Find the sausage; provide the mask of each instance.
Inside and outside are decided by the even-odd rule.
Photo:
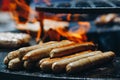
[[[23,68],[23,63],[19,58],[15,58],[11,60],[10,60],[8,64],[8,69],[13,70],[19,70]]]
[[[3,61],[5,65],[8,65],[9,61],[10,60],[6,57],[8,56],[6,56]]]
[[[34,46],[24,47],[19,49],[19,53],[18,57],[21,59],[26,53],[32,50],[36,49],[40,47],[40,45],[32,45]]]
[[[41,70],[46,71],[52,71],[52,64],[58,61],[59,61],[69,58],[77,56],[81,54],[85,54],[89,52],[92,52],[90,51],[86,51],[82,53],[78,53],[67,56],[62,57],[58,58],[51,58],[53,59],[49,58],[43,59],[41,60],[39,65],[40,65]]]
[[[63,47],[54,49],[50,52],[50,57],[52,58],[56,57],[60,57],[65,56],[70,54],[75,53],[82,51],[92,50],[96,47],[95,46],[92,42],[87,42],[85,43],[81,43],[75,44],[68,46]]]
[[[11,60],[18,57],[21,59],[26,53],[32,50],[37,49],[49,44],[55,43],[55,41],[50,41],[52,42],[48,42],[41,45],[37,45],[26,47],[21,48],[17,50],[9,52],[8,54],[4,59],[4,64],[6,64],[6,66],[9,62]]]
[[[58,61],[54,63],[53,62],[52,68],[53,72],[57,72],[58,73],[64,71],[65,71],[66,65],[70,63],[78,60],[84,58],[98,54],[103,53],[100,51],[94,51],[92,52],[86,52],[78,55],[74,57],[69,58]]]
[[[40,60],[36,63],[37,68],[40,68],[40,65],[45,61],[50,59],[48,58],[44,58]]]
[[[13,59],[18,57],[19,51],[17,50],[13,51],[8,53],[8,54],[4,59],[4,64],[7,65],[8,65],[9,61]]]
[[[103,25],[108,24],[113,22],[114,20],[118,15],[116,14],[108,14],[106,15],[102,15],[96,18],[95,23],[97,25]]]
[[[43,61],[40,65],[40,69],[44,71],[51,71],[52,69],[51,68],[53,63],[63,58],[58,58],[52,59],[48,58],[47,60]]]
[[[83,70],[87,69],[94,66],[98,64],[101,64],[109,61],[113,59],[115,55],[115,53],[111,51],[103,53],[99,54],[96,54],[96,55],[81,59],[80,59],[77,61],[70,63],[66,66],[66,72],[68,73],[72,73],[79,72]]]
[[[52,41],[44,43],[41,45],[37,45],[26,47],[20,48],[19,51],[19,58],[22,59],[25,54],[30,51],[40,48],[47,46],[47,45],[56,43],[58,41]]]
[[[46,57],[49,57],[49,54],[52,49],[65,46],[74,44],[74,42],[66,40],[65,41],[61,41],[57,43],[48,45],[48,46],[38,49],[28,52],[23,58],[22,60],[25,60],[36,61]]]
[[[36,62],[24,61],[24,65],[23,63],[24,68],[28,70],[35,69],[36,67]]]
[[[17,48],[24,45],[25,47],[25,44],[29,43],[31,36],[27,34],[21,33],[15,33],[7,32],[3,32],[1,33],[0,34],[0,47],[4,48],[2,47],[7,48]]]

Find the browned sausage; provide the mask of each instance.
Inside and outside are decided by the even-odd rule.
[[[17,50],[13,51],[8,53],[8,54],[4,59],[4,64],[7,65],[8,65],[9,61],[13,59],[18,57],[19,51]]]
[[[53,49],[50,53],[50,57],[52,58],[56,57],[60,57],[65,56],[70,54],[79,52],[84,51],[91,50],[95,48],[95,45],[91,42],[88,42],[84,43],[80,43],[72,45],[59,48]]]
[[[41,45],[37,45],[26,47],[20,48],[19,51],[19,58],[22,59],[25,54],[30,51],[40,48],[47,46],[47,45],[56,43],[58,41],[52,41],[44,43]]]
[[[24,61],[24,65],[23,63],[24,68],[28,70],[35,69],[36,67],[36,62]]]
[[[6,64],[6,66],[9,62],[11,60],[18,57],[21,59],[26,53],[32,50],[37,49],[49,44],[55,43],[55,41],[50,41],[52,42],[48,42],[41,45],[37,45],[26,47],[21,48],[17,50],[9,52],[8,54],[4,59],[4,64]]]
[[[96,55],[81,59],[80,59],[77,61],[70,63],[66,66],[66,69],[67,73],[70,73],[81,72],[79,71],[87,69],[95,65],[103,63],[108,61],[112,59],[113,59],[113,58],[115,55],[115,53],[110,51],[108,52],[107,52],[100,54],[96,54]]]
[[[5,65],[8,65],[9,61],[9,58],[8,60],[7,55],[4,59],[4,61],[3,61]]]
[[[108,24],[114,21],[114,19],[119,15],[115,14],[111,13],[113,14],[106,14],[108,15],[105,14],[100,16],[96,18],[95,23],[97,25],[103,25]]]
[[[19,70],[23,68],[23,63],[19,58],[15,58],[11,60],[10,60],[8,64],[8,69],[14,70],[18,70],[19,68]]]
[[[84,58],[98,54],[103,53],[100,51],[94,51],[92,52],[88,52],[85,54],[81,54],[77,56],[65,59],[58,61],[54,63],[53,62],[52,69],[53,71],[58,73],[64,71],[65,71],[66,65],[70,63],[78,60]]]
[[[58,58],[51,58],[53,59],[47,58],[40,61],[40,66],[41,70],[46,71],[52,71],[52,64],[58,61],[59,61],[73,57],[78,56],[82,54],[85,54],[90,52],[92,51],[87,51],[79,53],[78,53],[67,56],[62,57]]]
[[[65,41],[61,41],[57,43],[48,45],[48,46],[38,49],[28,52],[23,58],[23,60],[25,60],[36,61],[46,57],[49,57],[49,54],[52,49],[65,46],[74,44],[74,42],[66,40]]]
[[[44,58],[40,60],[36,63],[37,68],[40,68],[40,65],[45,61],[51,59],[49,58]]]

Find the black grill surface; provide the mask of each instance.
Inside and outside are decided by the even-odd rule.
[[[5,56],[6,56],[8,52],[15,50],[16,49],[0,49],[0,80],[84,80],[82,79],[88,80],[86,79],[91,80],[91,79],[94,80],[98,80],[98,79],[102,80],[111,79],[111,80],[115,79],[120,78],[120,70],[119,72],[120,66],[120,55],[116,54],[116,56],[113,61],[108,63],[109,64],[105,64],[101,66],[101,65],[95,67],[89,70],[81,72],[82,73],[73,74],[69,74],[63,73],[57,74],[49,72],[47,73],[43,72],[40,70],[36,70],[36,69],[28,71],[24,70],[12,71],[7,69],[5,65],[3,64],[3,60]],[[33,45],[34,40],[31,40],[30,44]]]
[[[44,2],[41,1],[43,0],[40,0],[40,1],[36,3],[36,10],[39,11],[51,12],[56,13],[101,13],[116,12],[116,13],[120,12],[120,0],[50,0],[50,3],[48,4]]]
[[[46,73],[39,70],[32,70],[28,71],[24,70],[16,71],[12,71],[8,70],[4,64],[3,63],[3,59],[7,54],[7,53],[11,51],[12,50],[6,49],[0,49],[1,53],[0,51],[0,79],[3,80],[54,80],[52,79],[57,80],[81,80],[86,79],[84,80],[90,79],[94,80],[99,79],[103,80],[110,79],[112,80],[113,79],[119,78],[120,76],[120,71],[119,73],[120,65],[120,57],[116,57],[113,62],[110,63],[102,66],[99,66],[99,68],[95,68],[88,71],[82,72],[78,74],[72,74],[70,75],[69,73],[69,75],[65,73],[58,74],[50,73]]]

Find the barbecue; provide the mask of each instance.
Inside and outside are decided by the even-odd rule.
[[[119,78],[119,48],[120,46],[119,41],[120,19],[119,13],[120,7],[119,0],[84,0],[86,1],[80,0],[29,0],[9,1],[6,0],[2,1],[3,5],[0,9],[4,11],[9,11],[12,17],[11,21],[14,21],[15,25],[15,29],[11,31],[11,26],[4,30],[0,30],[4,35],[11,34],[7,36],[3,36],[6,40],[9,38],[9,44],[4,46],[2,45],[0,49],[1,50],[0,69],[0,75],[4,75],[1,77],[7,79],[9,78],[11,79],[15,78],[19,80],[24,79],[44,79],[59,79],[76,80],[83,79],[91,78],[89,79],[99,78],[103,78],[107,79],[114,78]],[[9,25],[9,22],[3,24]],[[17,35],[23,35],[19,38]],[[18,41],[14,42],[14,39]],[[17,78],[21,76],[23,78]],[[7,1],[8,5],[5,4]]]
[[[64,40],[59,42],[50,44],[45,43],[50,46],[43,46],[40,48],[39,49],[41,52],[38,51],[37,52],[38,49],[33,50],[32,51],[35,53],[31,53],[31,51],[27,52],[26,53],[21,60],[19,57],[19,56],[12,59],[7,63],[9,64],[6,64],[6,58],[5,56],[4,62],[8,67],[8,69],[15,70],[20,70],[21,68],[25,68],[29,70],[33,68],[35,68],[38,66],[33,66],[38,63],[40,67],[38,68],[40,68],[44,71],[48,70],[49,71],[58,72],[56,73],[64,71],[65,73],[65,68],[68,73],[74,73],[77,71],[71,70],[75,67],[71,68],[71,64],[74,64],[74,61],[76,65],[78,64],[79,66],[79,62],[76,61],[78,61],[83,59],[83,62],[80,62],[82,65],[82,63],[86,65],[87,67],[87,63],[89,67],[94,66],[93,63],[96,65],[96,63],[98,64],[103,63],[104,63],[105,60],[106,62],[110,60],[112,60],[115,55],[115,53],[113,52],[108,52],[104,53],[100,51],[91,51],[94,50],[96,49],[92,49],[95,47],[93,43],[86,43],[80,44],[76,46],[76,43],[71,42],[66,40],[66,41]],[[65,53],[63,52],[61,56],[61,53],[57,53],[57,56],[52,57],[51,56],[51,52],[56,48],[60,49],[58,48],[60,47],[64,48],[66,52]],[[43,49],[48,47],[51,46],[55,46],[54,48],[50,47],[50,49],[46,50]],[[72,44],[72,46],[73,47],[73,45],[75,45],[74,48],[70,48],[68,47],[71,47]],[[87,62],[84,63],[83,63],[85,58]],[[42,63],[40,63],[38,62],[41,60],[42,60]],[[88,63],[89,60],[91,64],[88,64],[87,61]],[[28,57],[26,56],[27,55],[32,55]],[[79,67],[74,70],[77,70],[79,68]],[[46,60],[47,56],[48,58],[48,60]],[[34,51],[36,50],[37,54]],[[98,58],[99,56],[100,54],[100,58]],[[51,60],[50,57],[53,58]],[[43,60],[42,59],[44,59],[45,58],[45,61]],[[7,58],[9,59],[8,55]],[[59,44],[59,47],[58,45],[56,44]],[[56,53],[55,51],[54,55]],[[86,58],[88,57],[88,58],[87,60]],[[38,52],[39,52],[39,56],[38,53]],[[68,55],[70,56],[65,56]],[[96,62],[101,62],[99,63]],[[67,48],[65,48],[66,46]],[[88,51],[89,49],[90,51]],[[71,52],[73,53],[70,53]],[[12,54],[11,55],[12,57]]]

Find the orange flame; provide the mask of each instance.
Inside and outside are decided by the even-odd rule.
[[[66,30],[62,28],[60,28],[60,27],[55,30],[61,35],[65,37],[70,40],[81,43],[86,41],[87,39],[86,34],[87,32],[90,28],[90,23],[88,22],[78,22],[79,26],[79,28],[77,30],[73,31]]]
[[[86,34],[90,28],[90,23],[88,22],[83,22],[79,21],[78,23],[79,27],[75,30],[72,29],[68,30],[63,27],[63,24],[67,24],[65,23],[56,23],[56,21],[53,21],[53,23],[48,21],[47,20],[47,24],[50,24],[47,26],[52,26],[52,28],[55,24],[56,28],[53,30],[49,30],[49,32],[47,32],[47,36],[51,37],[50,38],[50,40],[60,40],[60,36],[62,36],[70,40],[81,43],[86,41],[87,39]],[[11,11],[13,13],[14,17],[14,18],[18,24],[20,23],[20,19],[21,17],[25,20],[21,23],[25,23],[28,22],[29,18],[29,16],[30,12],[34,13],[34,11],[30,9],[30,8],[25,2],[25,0],[9,0],[8,1],[9,5],[9,7],[6,6],[8,5],[4,5],[3,7],[5,6],[5,11],[6,9]],[[36,41],[39,41],[41,33],[41,32],[40,28],[37,33]],[[51,5],[50,0],[44,0],[44,1],[47,5]],[[67,14],[67,20],[70,21],[71,19],[71,15],[73,14]],[[53,17],[54,20],[58,20],[60,18]],[[6,1],[7,1],[7,0],[3,0]],[[4,4],[6,4],[5,2]],[[29,32],[28,30],[27,32]],[[10,4],[9,2],[10,1]]]
[[[34,24],[36,21],[36,19],[34,18],[30,18],[33,17],[28,15],[36,15],[36,12],[30,8],[29,4],[28,6],[25,0],[3,0],[2,10],[5,11],[11,11],[12,12],[12,16],[14,20],[15,20],[18,25],[17,29],[19,26],[19,28],[24,29],[25,29],[28,34],[30,34],[29,28],[27,31],[26,28],[29,27],[25,24],[28,23],[30,21],[32,21],[33,22],[34,20],[33,26],[36,26]],[[39,33],[41,33],[40,28],[37,33],[36,41],[39,41],[40,37],[41,34]],[[19,24],[23,24],[22,28],[21,26],[20,28]],[[24,25],[25,28],[23,28]]]
[[[70,21],[71,19],[71,15],[73,14],[68,14],[67,16],[67,20]]]

